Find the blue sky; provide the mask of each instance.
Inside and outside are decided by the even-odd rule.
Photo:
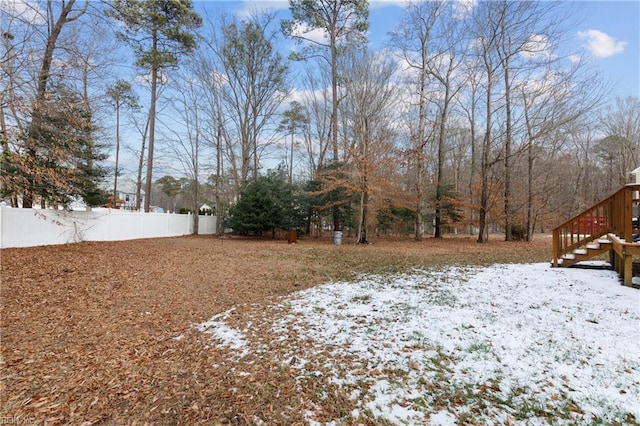
[[[574,18],[577,23],[568,31],[565,49],[572,52],[582,52],[601,73],[610,90],[611,97],[640,96],[640,0],[623,0],[621,1],[565,1],[561,6],[570,8],[574,14]],[[383,46],[385,37],[397,24],[403,12],[403,6],[409,0],[370,0],[370,41],[377,47]],[[242,0],[233,1],[211,0],[195,0],[197,10],[210,9],[226,10],[231,13],[243,14],[256,8],[277,10],[279,18],[287,16],[288,0]],[[462,0],[469,3],[475,0]]]
[[[612,85],[612,90],[619,96],[640,96],[640,51],[639,47],[640,39],[640,1],[596,1],[592,2],[575,2],[584,14],[584,21],[580,24],[574,40],[575,46],[586,48],[593,58],[594,62],[602,71],[604,76]],[[613,44],[612,46],[606,38],[597,37],[598,33],[587,33],[596,30],[612,38]]]

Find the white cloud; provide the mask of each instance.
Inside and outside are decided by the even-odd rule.
[[[463,19],[470,14],[479,0],[453,0],[453,7],[456,18]],[[369,0],[370,9],[383,8],[392,6],[405,8],[411,4],[415,4],[421,0]]]
[[[36,25],[41,25],[46,22],[44,18],[45,12],[41,9],[37,3],[31,2],[24,0],[0,0],[0,12],[6,13],[10,16],[18,17],[26,22]]]
[[[535,34],[530,36],[523,46],[521,53],[522,56],[528,59],[533,59],[541,57],[545,57],[548,58],[552,56],[551,50],[551,46],[546,35]]]
[[[305,23],[294,25],[294,27],[291,33],[295,36],[301,37],[316,43],[321,44],[326,44],[329,38],[328,33],[322,28],[311,28]]]
[[[393,6],[404,7],[406,6],[411,2],[416,0],[370,0],[369,4],[371,9],[376,8],[380,8],[389,6]]]
[[[277,11],[289,8],[289,2],[281,0],[263,0],[261,1],[249,0],[243,2],[241,8],[238,12],[239,17],[248,17],[255,13],[261,14],[262,13],[276,12]]]
[[[569,55],[569,57],[568,58],[571,63],[576,64],[581,62],[582,60],[582,58],[578,55],[572,54],[574,55]]]
[[[579,39],[585,40],[585,44],[583,46],[593,55],[600,58],[606,58],[622,52],[627,44],[627,41],[619,41],[605,33],[598,30],[589,30],[585,31],[578,31],[577,35]]]
[[[463,19],[467,17],[473,10],[477,3],[477,0],[456,0],[453,6],[454,7],[455,17],[459,19]]]

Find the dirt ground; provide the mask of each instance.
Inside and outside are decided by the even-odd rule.
[[[349,402],[330,384],[320,381],[303,384],[304,399],[291,373],[267,356],[250,357],[242,376],[224,362],[231,354],[210,344],[208,335],[198,332],[193,326],[235,306],[239,316],[243,310],[257,310],[292,292],[331,280],[348,279],[362,272],[396,272],[412,266],[426,267],[450,264],[485,264],[499,262],[538,262],[551,260],[551,239],[543,234],[532,243],[504,243],[498,235],[486,244],[478,245],[472,237],[426,239],[422,242],[383,240],[368,246],[355,246],[347,241],[341,246],[333,246],[329,239],[300,239],[296,245],[280,240],[240,240],[203,236],[97,243],[0,250],[1,272],[1,295],[0,424],[257,424],[260,419],[268,424],[303,424],[306,401],[316,401],[329,418],[349,412]],[[268,324],[255,324],[259,328],[268,333]],[[322,389],[324,401],[315,397]]]

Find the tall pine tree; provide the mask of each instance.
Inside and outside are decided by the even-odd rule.
[[[365,44],[368,25],[369,8],[367,0],[290,0],[290,11],[293,19],[282,21],[283,32],[298,42],[306,45],[302,53],[294,55],[292,59],[305,59],[309,57],[320,57],[325,59],[331,68],[331,81],[332,105],[331,112],[330,133],[334,163],[339,163],[338,124],[338,105],[339,101],[338,88],[339,83],[338,68],[338,60],[342,50],[340,46],[349,43]],[[339,211],[335,208],[333,212],[334,230],[341,230]],[[324,42],[319,42],[313,38],[313,32],[318,29],[324,32],[326,38]]]
[[[158,93],[157,86],[162,69],[177,66],[179,56],[191,52],[196,46],[196,39],[194,31],[202,25],[202,19],[193,9],[192,0],[116,0],[111,4],[112,8],[106,14],[124,24],[123,31],[119,33],[120,37],[131,45],[137,57],[136,65],[150,72],[151,93],[149,115],[148,155],[145,190],[146,194],[144,208],[145,212],[149,212],[152,178],[155,135],[156,106]]]

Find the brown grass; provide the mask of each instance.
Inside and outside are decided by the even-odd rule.
[[[540,236],[532,243],[505,243],[496,236],[490,243],[478,245],[473,238],[426,239],[422,242],[382,240],[368,246],[332,245],[329,239],[304,239],[290,245],[283,241],[235,240],[201,236],[1,250],[1,343],[0,422],[74,424],[252,424],[261,419],[268,424],[303,424],[303,413],[312,400],[319,417],[338,418],[350,413],[350,403],[340,390],[321,379],[311,377],[299,384],[290,369],[266,355],[252,354],[246,357],[242,376],[236,371],[237,363],[227,362],[232,353],[211,345],[207,335],[194,330],[192,325],[208,320],[213,315],[237,306],[233,315],[264,309],[279,297],[326,281],[352,279],[358,274],[397,272],[413,267],[436,267],[444,265],[550,261],[551,243],[549,236]],[[268,324],[255,324],[255,333],[268,333]]]

